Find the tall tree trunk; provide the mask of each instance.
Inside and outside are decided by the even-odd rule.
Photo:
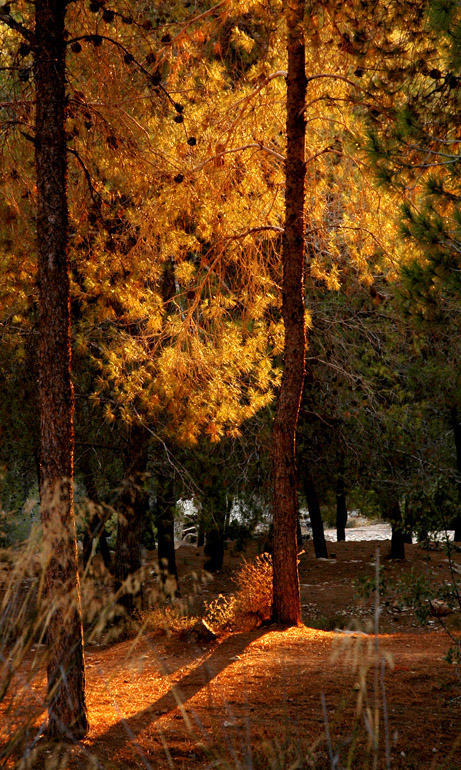
[[[205,542],[205,522],[203,510],[200,513],[198,524],[197,547],[203,547]]]
[[[292,625],[300,624],[300,600],[296,536],[298,505],[297,498],[296,456],[295,452],[297,423],[303,386],[305,358],[305,336],[303,274],[304,264],[305,134],[306,130],[305,107],[306,92],[305,55],[303,23],[304,17],[304,0],[292,0],[285,3],[284,10],[287,33],[288,63],[287,86],[287,143],[285,209],[285,225],[282,250],[282,313],[285,333],[284,354],[284,369],[273,428],[272,446],[273,496],[273,617],[276,622]]]
[[[336,520],[337,542],[345,541],[346,539],[347,509],[343,469],[343,462],[341,462],[341,467],[337,477],[336,488]]]
[[[457,470],[457,484],[459,505],[461,509],[461,423],[457,408],[453,407],[450,414],[451,420],[451,424],[453,429],[456,452]],[[461,510],[458,510],[454,524],[455,529],[454,538],[455,542],[461,542]]]
[[[102,513],[103,509],[99,502],[99,497],[94,475],[87,455],[83,456],[80,466],[88,498],[87,503],[87,521],[85,531],[83,537],[83,565],[85,570],[90,560],[93,548],[93,540],[97,537],[99,541],[100,549],[104,564],[107,570],[111,573],[113,569],[111,556],[107,539],[107,535],[105,527],[105,519]]]
[[[64,28],[66,4],[57,0],[35,0],[35,24],[36,44],[34,66],[36,97],[35,154],[37,188],[37,218],[39,309],[39,331],[38,352],[41,454],[40,461],[40,489],[43,541],[47,556],[45,586],[50,615],[47,629],[48,735],[61,740],[74,740],[84,737],[88,728],[85,694],[83,640],[73,499],[74,403],[71,376],[70,313],[70,291],[68,251],[68,218],[66,176],[67,170],[65,124],[65,45]]]
[[[411,516],[408,503],[408,497],[405,497],[404,506],[404,523],[405,525],[403,537],[404,539],[404,543],[411,545],[413,538],[412,527]]]
[[[222,569],[223,565],[225,548],[226,526],[232,506],[232,497],[227,494],[223,489],[221,479],[211,471],[208,478],[208,485],[206,489],[206,496],[203,503],[205,530],[205,542],[204,553],[208,558],[204,565],[204,569],[214,573]]]
[[[144,515],[148,504],[148,496],[144,488],[144,484],[148,458],[148,435],[144,428],[137,426],[132,428],[127,447],[124,454],[124,476],[119,501],[119,510],[114,569],[114,590],[119,593],[118,603],[124,614],[131,615],[142,608],[142,585],[140,581],[139,572],[141,565],[141,545]]]
[[[155,521],[157,526],[158,550],[158,560],[161,579],[164,590],[169,598],[179,597],[179,590],[177,569],[174,544],[174,512],[176,501],[174,481],[170,478],[160,477],[157,480],[157,495]]]
[[[314,549],[316,558],[328,558],[328,552],[324,534],[324,530],[319,501],[310,469],[304,466],[302,475],[304,492],[306,498],[312,530],[313,536]]]
[[[392,531],[391,538],[391,547],[389,557],[390,559],[401,560],[405,559],[405,536],[400,504],[397,498],[391,502],[388,517],[390,519]]]

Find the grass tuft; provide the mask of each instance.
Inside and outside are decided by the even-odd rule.
[[[255,558],[253,563],[245,561],[234,578],[237,588],[234,594],[227,596],[220,595],[215,599],[205,604],[205,621],[216,631],[248,630],[258,627],[271,618],[272,598],[272,581],[273,577],[272,560],[269,554],[265,553]]]

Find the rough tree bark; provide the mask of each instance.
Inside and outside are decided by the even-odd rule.
[[[37,189],[37,217],[39,312],[39,335],[38,350],[41,453],[40,462],[40,483],[41,515],[46,563],[45,583],[49,614],[47,631],[48,719],[48,735],[59,740],[75,740],[85,736],[88,727],[84,688],[85,684],[82,623],[80,604],[75,524],[73,505],[73,413],[74,405],[71,378],[70,314],[70,288],[68,254],[68,215],[66,182],[65,89],[65,4],[59,0],[35,0],[35,51],[34,70],[36,97],[35,154]]]
[[[457,408],[453,407],[450,413],[451,424],[453,431],[456,451],[457,471],[457,479],[458,499],[461,507],[461,423]],[[461,542],[461,511],[458,511],[454,523],[455,530],[454,537],[454,542]]]
[[[296,540],[297,514],[296,431],[304,378],[305,354],[304,292],[303,287],[304,254],[305,140],[306,125],[305,112],[306,87],[304,34],[303,30],[304,0],[289,0],[283,5],[287,29],[288,64],[287,85],[287,143],[285,209],[285,226],[282,250],[282,312],[285,332],[284,355],[284,369],[273,428],[272,445],[273,499],[273,618],[277,622],[292,626],[300,623],[300,599]]]

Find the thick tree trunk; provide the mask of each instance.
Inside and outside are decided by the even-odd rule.
[[[285,222],[282,251],[282,312],[285,333],[284,354],[284,369],[273,428],[272,446],[273,494],[273,520],[274,526],[273,549],[273,617],[276,622],[291,625],[300,624],[300,600],[296,535],[298,507],[295,445],[297,424],[304,379],[305,349],[305,337],[303,275],[304,265],[305,135],[306,128],[305,109],[306,86],[304,34],[303,30],[304,0],[293,0],[285,3],[285,19],[287,27],[288,66],[287,85],[287,150],[286,167]]]
[[[346,541],[346,536],[347,512],[347,507],[345,489],[344,479],[342,471],[340,471],[337,477],[336,488],[336,520],[337,542]]]
[[[40,463],[40,489],[43,542],[47,558],[46,565],[45,588],[49,611],[47,632],[48,720],[48,734],[53,738],[72,741],[84,737],[88,728],[86,705],[82,623],[79,591],[76,537],[73,503],[73,413],[74,405],[71,378],[70,315],[70,290],[68,252],[68,217],[66,184],[65,87],[65,41],[64,34],[65,4],[57,0],[35,0],[35,27],[36,43],[34,69],[36,96],[35,154],[37,189],[37,236],[38,246],[39,326],[38,349],[41,452]]]
[[[142,427],[134,427],[131,432],[128,445],[125,451],[124,462],[124,476],[118,505],[119,509],[114,571],[115,576],[114,585],[115,592],[119,594],[117,602],[125,615],[133,615],[142,608],[142,586],[139,574],[141,566],[141,545],[144,515],[148,504],[148,496],[144,488],[144,484],[148,458],[148,435]]]
[[[157,528],[158,548],[158,562],[163,588],[169,598],[179,597],[179,590],[177,569],[174,544],[174,510],[176,502],[176,497],[174,487],[174,482],[170,479],[160,477],[157,481],[157,496],[155,518]]]
[[[457,468],[457,484],[459,505],[461,509],[461,424],[457,408],[455,406],[451,411],[450,415],[451,419],[451,424],[453,429],[456,452]],[[455,542],[461,542],[461,510],[459,510],[455,518],[454,525],[455,530],[454,537]]]
[[[319,502],[312,476],[309,468],[304,468],[302,475],[304,491],[308,508],[313,535],[314,550],[316,558],[328,558],[328,554]]]

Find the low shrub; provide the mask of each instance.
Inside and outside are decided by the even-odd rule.
[[[237,586],[235,593],[227,597],[220,595],[215,599],[205,605],[205,620],[216,632],[235,629],[246,630],[260,626],[264,622],[270,619],[272,604],[272,560],[270,554],[264,553],[256,558],[254,562],[245,562],[235,576],[235,582]]]

